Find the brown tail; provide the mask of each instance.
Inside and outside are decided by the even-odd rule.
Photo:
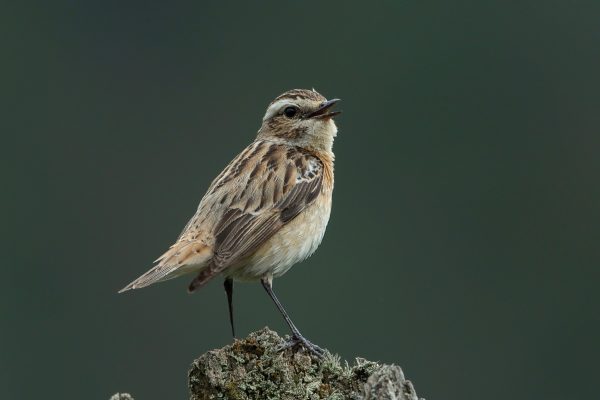
[[[163,281],[174,278],[179,275],[171,273],[177,269],[177,266],[167,265],[157,265],[142,275],[122,289],[117,293],[121,293],[133,289],[137,289],[145,287],[155,283]]]
[[[212,255],[209,247],[201,243],[193,242],[179,242],[174,245],[156,261],[160,263],[135,280],[119,291],[121,293],[129,290],[142,288],[158,282],[165,281],[203,268]]]
[[[191,293],[205,285],[209,281],[219,273],[223,270],[217,267],[211,262],[207,267],[201,270],[197,276],[197,277],[192,280],[188,287],[188,292]]]

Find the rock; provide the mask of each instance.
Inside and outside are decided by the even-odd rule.
[[[346,399],[355,400],[419,400],[411,382],[405,379],[402,371],[399,366],[382,364],[357,358],[355,364],[351,366],[345,361],[342,366],[339,356],[326,352],[325,356],[321,359],[301,349],[297,351],[289,349],[282,351],[278,350],[284,340],[273,331],[265,328],[222,348],[207,352],[194,361],[189,372],[190,399],[195,400],[221,399],[226,400],[274,399],[287,400],[319,399],[338,400]]]

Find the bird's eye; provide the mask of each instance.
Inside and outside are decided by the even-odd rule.
[[[284,114],[287,118],[292,118],[296,115],[298,110],[297,107],[291,106],[289,106],[285,108],[283,112]]]

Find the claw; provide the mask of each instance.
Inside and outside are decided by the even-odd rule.
[[[302,336],[292,336],[292,338],[281,345],[277,350],[279,351],[283,351],[290,348],[294,349],[295,348],[302,347],[319,358],[323,358],[326,351],[314,344],[309,341]]]

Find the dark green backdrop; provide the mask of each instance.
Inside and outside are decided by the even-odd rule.
[[[193,296],[187,295],[185,278],[124,295],[115,292],[148,268],[177,236],[216,173],[254,137],[267,103],[287,88],[315,88],[328,97],[341,97],[333,215],[324,241],[317,254],[274,283],[282,300],[307,337],[350,360],[356,356],[401,364],[421,395],[430,399],[543,399],[590,398],[597,396],[599,317],[599,136],[600,4],[596,1],[457,1],[186,2],[176,3],[109,1],[4,5],[1,14],[2,53],[3,235],[0,384],[3,399],[66,398],[106,399],[115,391],[130,391],[139,399],[182,399],[187,396],[186,370],[197,355],[230,342],[225,298],[220,279]],[[236,293],[237,323],[241,335],[267,325],[285,334],[285,325],[259,284],[242,284]]]

